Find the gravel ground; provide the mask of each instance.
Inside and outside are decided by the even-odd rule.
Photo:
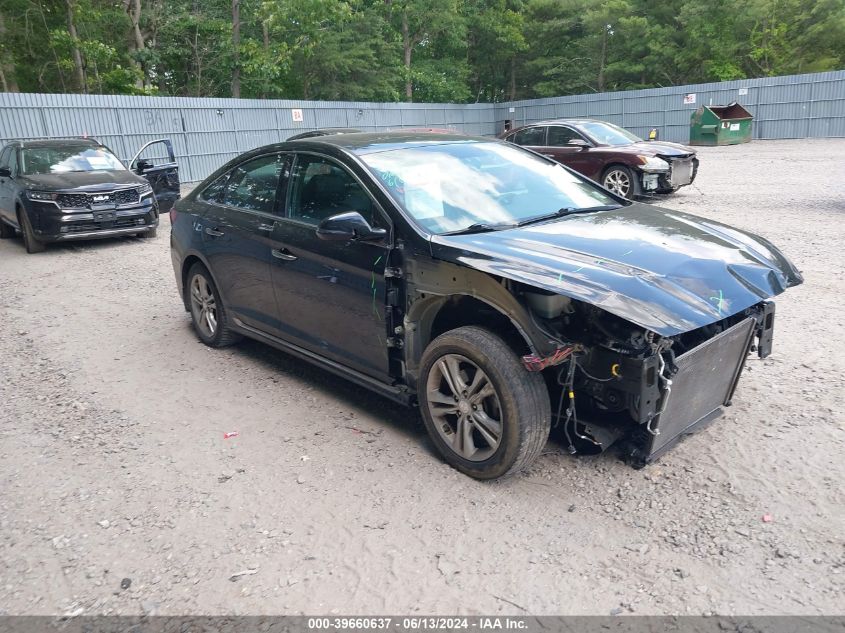
[[[800,140],[702,149],[699,181],[661,204],[757,231],[782,248],[805,273],[806,283],[779,298],[774,354],[766,360],[750,359],[734,403],[722,418],[649,468],[635,472],[612,455],[571,458],[555,437],[532,471],[504,481],[480,484],[448,468],[435,456],[415,413],[254,342],[215,352],[198,343],[176,295],[165,229],[155,240],[129,239],[52,247],[44,255],[26,256],[19,239],[0,242],[0,614],[284,614],[303,613],[576,614],[833,614],[842,612],[845,349],[843,294],[845,140]]]

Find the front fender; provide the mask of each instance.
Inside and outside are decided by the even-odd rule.
[[[405,335],[405,354],[406,370],[414,375],[425,347],[431,339],[431,329],[438,312],[452,296],[468,296],[487,304],[507,318],[522,336],[532,353],[544,355],[550,353],[559,347],[561,342],[551,337],[538,328],[528,311],[509,290],[501,279],[482,272],[447,262],[433,259],[412,259],[407,262],[405,273],[407,302],[404,321]]]

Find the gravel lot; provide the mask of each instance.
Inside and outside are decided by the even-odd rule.
[[[555,437],[531,472],[500,482],[478,483],[448,468],[435,456],[416,413],[252,341],[223,351],[210,351],[197,341],[175,292],[166,227],[155,240],[130,239],[51,247],[44,255],[26,256],[19,239],[0,241],[0,614],[276,614],[301,613],[576,614],[836,614],[843,606],[845,324],[842,250],[845,245],[845,140],[760,141],[736,147],[702,149],[699,180],[661,204],[714,218],[765,235],[784,250],[805,274],[806,283],[779,298],[774,354],[765,361],[750,359],[733,405],[718,422],[683,443],[656,465],[636,472],[611,455],[573,458]]]

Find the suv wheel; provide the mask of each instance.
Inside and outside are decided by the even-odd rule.
[[[241,337],[230,328],[227,312],[220,298],[219,293],[210,274],[204,265],[196,262],[190,269],[187,277],[188,285],[186,290],[189,294],[190,310],[193,326],[198,336],[202,342],[211,347],[225,347],[235,342]]]
[[[28,215],[25,211],[19,209],[18,213],[19,223],[23,237],[24,244],[27,252],[31,254],[44,252],[46,249],[46,245],[35,237]]]
[[[518,357],[500,337],[480,327],[466,326],[444,333],[432,342],[423,354],[418,394],[422,415],[430,437],[445,460],[456,469],[477,479],[490,479],[517,472],[528,466],[538,457],[548,438],[551,416],[549,395],[541,374],[526,371]]]

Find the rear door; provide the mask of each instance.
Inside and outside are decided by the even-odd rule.
[[[325,241],[317,238],[316,231],[320,220],[347,211],[358,211],[373,226],[390,229],[387,217],[357,178],[343,165],[331,158],[316,154],[298,153],[288,188],[286,217],[277,223],[271,269],[285,338],[309,350],[382,380],[388,379],[388,330],[385,316],[386,294],[385,273],[390,254],[389,239],[379,242],[364,242],[353,240],[346,242]]]
[[[232,315],[247,326],[275,335],[279,333],[277,308],[270,271],[271,252],[274,247],[273,237],[274,225],[279,216],[277,203],[279,192],[284,190],[288,167],[288,156],[278,151],[246,160],[207,188],[199,197],[208,204],[194,229],[202,232],[203,249],[226,306]]]
[[[546,126],[531,126],[522,129],[507,137],[508,141],[535,151],[542,153],[546,143]]]
[[[136,154],[130,162],[129,169],[146,178],[152,186],[161,214],[169,212],[174,203],[181,197],[179,172],[174,153],[172,142],[168,139],[161,139],[145,144]]]

